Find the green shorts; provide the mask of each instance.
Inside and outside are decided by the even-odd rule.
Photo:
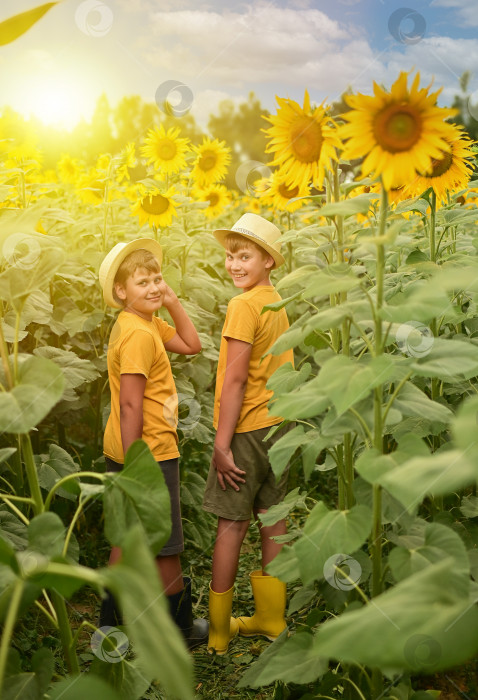
[[[274,443],[294,426],[293,422],[284,426],[265,442],[262,442],[272,426],[248,432],[234,434],[231,443],[231,448],[236,466],[246,472],[245,483],[239,483],[240,490],[238,492],[226,483],[226,490],[222,490],[218,481],[216,470],[211,462],[209,470],[203,502],[203,509],[220,517],[232,520],[250,520],[252,510],[262,509],[266,510],[282,501],[286,495],[289,466],[287,466],[277,483],[268,456],[268,451]]]

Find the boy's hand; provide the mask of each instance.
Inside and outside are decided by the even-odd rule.
[[[168,308],[175,303],[179,301],[177,296],[175,293],[163,279],[162,279],[158,286],[161,293],[163,297],[162,305],[166,308]]]
[[[241,477],[247,473],[240,469],[235,465],[233,455],[231,449],[223,450],[215,445],[212,460],[213,465],[217,472],[217,478],[222,490],[226,490],[226,483],[233,487],[236,491],[240,491],[239,483],[245,483],[245,479]]]

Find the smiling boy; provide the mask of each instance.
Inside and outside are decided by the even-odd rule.
[[[249,525],[251,511],[255,518],[283,499],[286,493],[288,472],[286,468],[277,484],[268,459],[268,450],[291,426],[280,428],[271,439],[264,441],[271,427],[282,423],[282,418],[269,413],[268,404],[273,392],[266,388],[267,380],[284,363],[293,361],[292,349],[278,356],[267,354],[273,344],[289,327],[286,310],[261,312],[264,306],[282,300],[269,279],[271,270],[285,262],[280,250],[280,231],[275,225],[255,214],[244,214],[232,228],[214,231],[214,235],[226,249],[225,267],[236,287],[243,291],[229,302],[222,334],[217,373],[213,424],[217,432],[203,503],[204,509],[218,515],[218,527],[213,556],[209,603],[210,629],[208,649],[222,655],[226,652],[230,639],[238,633],[245,636],[260,634],[274,640],[286,626],[284,617],[286,598],[285,584],[265,572],[265,568],[282,548],[271,537],[286,534],[286,522],[282,520],[272,526],[260,526],[262,554],[262,570],[252,572],[250,576],[255,604],[255,613],[252,617],[230,618],[233,593],[241,546]]]
[[[189,355],[198,353],[202,347],[195,328],[176,295],[163,279],[161,272],[162,251],[160,244],[151,239],[138,239],[127,243],[118,243],[103,260],[99,273],[104,299],[109,306],[121,309],[110,335],[107,358],[111,398],[111,409],[104,435],[104,451],[107,470],[118,471],[123,468],[124,456],[133,441],[141,438],[146,442],[163,473],[171,501],[172,534],[170,538],[156,557],[158,572],[169,600],[171,613],[183,633],[190,649],[207,639],[207,623],[203,620],[192,620],[190,579],[183,578],[179,554],[184,550],[179,494],[179,456],[174,409],[177,405],[177,394],[167,352]],[[118,612],[110,595],[103,603],[100,615],[100,626],[118,624]],[[163,306],[168,310],[173,320],[174,327],[153,314]],[[121,558],[121,549],[113,547],[110,558],[111,565]]]

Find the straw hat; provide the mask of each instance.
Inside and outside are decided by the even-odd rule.
[[[115,277],[119,267],[125,258],[131,253],[139,249],[144,249],[152,253],[157,259],[160,266],[162,262],[162,250],[160,244],[152,238],[141,238],[128,242],[121,242],[114,246],[106,256],[101,264],[99,271],[99,279],[103,292],[104,301],[108,305],[115,308],[122,308],[122,305],[116,301],[113,295],[113,286]]]
[[[273,223],[254,213],[246,213],[237,221],[231,229],[217,229],[213,233],[216,239],[225,247],[225,239],[228,234],[232,233],[236,233],[252,241],[262,248],[271,255],[275,263],[275,268],[281,265],[286,261],[280,252],[281,242],[281,232]]]

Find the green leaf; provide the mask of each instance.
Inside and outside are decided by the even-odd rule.
[[[402,415],[409,416],[417,416],[419,417],[426,416],[428,420],[447,423],[453,418],[453,413],[449,408],[428,398],[425,393],[411,382],[406,382],[395,399],[393,403],[394,408],[398,409]]]
[[[315,378],[301,385],[292,392],[281,394],[277,400],[272,404],[274,413],[288,420],[297,420],[316,416],[321,414],[330,404],[330,400],[321,389],[321,383],[317,376]]]
[[[269,310],[276,311],[280,310],[286,306],[292,301],[299,297],[303,293],[300,291],[292,295],[277,302],[272,303],[264,306],[261,312],[261,315]]]
[[[279,638],[263,652],[259,658],[245,673],[239,682],[237,687],[252,687],[257,688],[278,681],[301,684],[310,683],[327,671],[328,665],[326,658],[317,656],[314,650],[314,637],[308,632],[300,632],[289,638],[285,635]]]
[[[61,556],[63,548],[66,533],[66,529],[58,515],[52,512],[45,512],[34,517],[30,522],[28,526],[28,531],[29,549],[42,554],[50,558],[52,557]]]
[[[9,459],[9,457],[10,457],[17,452],[17,448],[13,447],[6,447],[0,449],[0,463],[1,463]]]
[[[11,544],[15,550],[22,550],[26,548],[28,544],[27,527],[23,521],[10,511],[2,508],[0,511],[0,535],[3,539]]]
[[[371,604],[341,615],[322,624],[315,637],[314,648],[317,655],[339,660],[343,663],[360,664],[382,669],[421,672],[428,674],[460,664],[478,652],[478,610],[468,600],[469,578],[454,570],[455,562],[449,558],[437,564],[433,564],[400,582],[393,588],[374,598]]]
[[[476,481],[478,474],[477,465],[466,458],[460,450],[449,450],[435,453],[427,457],[412,458],[383,476],[378,482],[402,503],[409,512],[413,512],[427,495],[442,495],[453,492]]]
[[[476,440],[476,434],[478,427],[478,395],[471,398],[466,399],[460,407],[454,420],[452,426],[452,431],[457,447],[464,451],[468,458],[475,461],[478,459],[478,446]]]
[[[270,526],[285,518],[293,509],[298,508],[305,507],[304,499],[307,492],[299,493],[300,489],[298,486],[297,488],[288,493],[284,499],[280,503],[269,508],[266,513],[259,513],[258,517],[262,524],[266,526]]]
[[[126,535],[133,525],[141,523],[145,530],[149,544],[153,552],[157,554],[168,539],[171,532],[171,513],[169,492],[166,486],[162,471],[143,440],[137,440],[131,445],[126,454],[124,469],[120,472],[109,475],[104,494],[105,534],[111,544],[120,547]]]
[[[304,363],[299,370],[295,370],[291,362],[287,362],[279,367],[272,375],[267,382],[266,387],[279,395],[291,391],[305,382],[310,375],[312,367],[310,363]]]
[[[434,338],[428,353],[422,357],[416,357],[410,366],[417,375],[428,377],[436,377],[442,379],[463,377],[467,379],[478,375],[478,346],[471,343],[454,339]]]
[[[32,658],[31,665],[32,663],[32,668],[35,673],[41,693],[46,693],[55,669],[55,659],[52,652],[48,647],[43,646],[37,649]]]
[[[357,505],[347,511],[329,511],[323,502],[319,502],[313,509],[309,515],[301,538],[291,547],[298,561],[299,574],[302,581],[306,585],[314,580],[324,578],[327,574],[331,559],[335,554],[351,554],[360,547],[369,535],[372,523],[372,512],[367,506]],[[267,572],[278,576],[276,566],[280,566],[281,552],[267,568]]]
[[[31,356],[20,364],[18,374],[18,383],[11,391],[0,393],[0,432],[28,434],[49,412],[62,396],[64,384],[62,372],[54,363],[45,359]]]
[[[470,518],[478,517],[478,496],[466,496],[462,499],[460,509],[465,517]]]
[[[43,346],[33,351],[34,355],[52,360],[62,369],[65,380],[65,390],[81,386],[98,378],[100,374],[96,368],[90,360],[80,358],[74,352],[48,346]]]
[[[371,194],[362,194],[344,201],[330,203],[323,206],[320,210],[320,215],[327,217],[343,216],[345,218],[359,213],[362,214],[367,214],[371,205],[371,200],[377,198],[377,194],[373,193]]]
[[[20,673],[20,674],[8,677],[4,683],[2,696],[2,700],[42,700],[43,693],[41,692],[37,678],[35,673]]]
[[[54,684],[49,692],[49,700],[85,700],[85,698],[101,698],[101,700],[121,700],[121,695],[102,679],[96,676],[88,674],[82,674],[82,675],[66,678]]]
[[[42,18],[45,13],[59,2],[49,2],[27,11],[15,15],[0,23],[0,46],[8,44],[14,41],[22,35]]]
[[[345,292],[360,286],[361,280],[347,263],[334,263],[316,273],[311,282],[303,291],[304,298],[326,296],[340,292]]]
[[[279,478],[297,449],[303,443],[304,430],[303,426],[298,425],[288,432],[273,444],[268,453],[272,469],[277,480]]]
[[[27,297],[34,291],[40,289],[50,282],[55,272],[61,265],[64,261],[64,254],[60,249],[52,248],[40,251],[38,259],[35,262],[34,266],[22,267],[9,267],[0,274],[0,298],[10,303],[17,311],[21,311]]]
[[[469,561],[465,546],[460,536],[447,526],[436,523],[428,523],[424,527],[421,523],[419,530],[415,529],[415,535],[410,543],[405,542],[405,546],[395,547],[390,553],[388,561],[395,579],[399,581],[422,570],[431,564],[437,563],[448,557],[454,559],[456,571],[465,574],[469,573]],[[399,538],[400,543],[403,539],[408,538]]]
[[[121,563],[103,570],[109,586],[119,603],[127,625],[126,629],[138,657],[147,674],[160,681],[168,695],[193,700],[192,681],[192,661],[185,647],[181,634],[170,616],[167,598],[161,588],[155,562],[146,544],[142,530],[136,526],[126,536],[123,541]]]

